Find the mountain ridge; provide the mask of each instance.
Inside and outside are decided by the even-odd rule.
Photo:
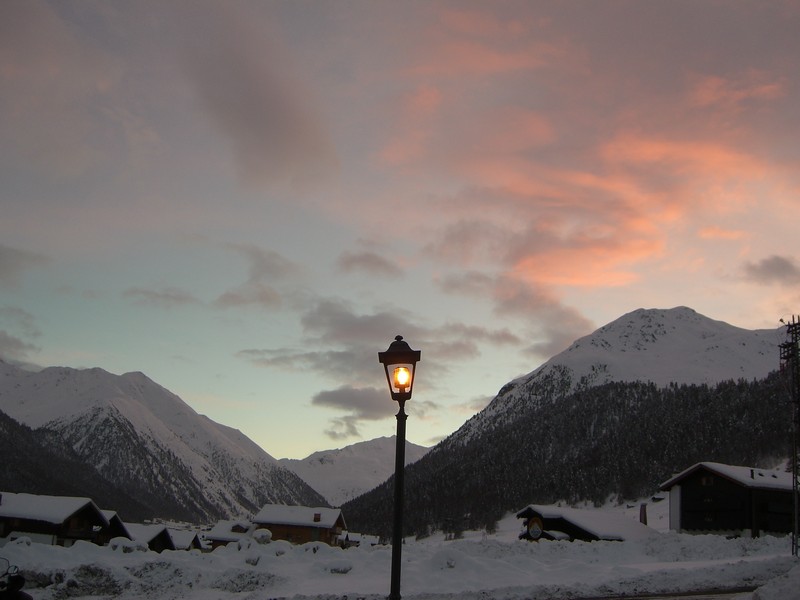
[[[163,507],[167,514],[153,515],[202,522],[228,517],[244,516],[258,510],[266,503],[322,505],[325,499],[293,473],[278,465],[276,460],[238,430],[219,424],[198,413],[178,397],[139,372],[114,375],[98,368],[80,370],[63,367],[49,367],[38,372],[26,371],[0,361],[0,409],[15,420],[32,428],[60,435],[79,456],[110,481],[118,483],[135,473],[131,486],[137,494],[155,498],[151,504]]]
[[[639,309],[629,312],[573,342],[568,348],[552,357],[534,370],[505,384],[491,402],[453,434],[457,439],[467,436],[471,426],[480,426],[480,421],[507,418],[522,411],[528,402],[551,401],[574,391],[617,381],[644,381],[663,386],[671,383],[706,384],[728,380],[762,378],[777,367],[777,344],[782,340],[778,329],[749,330],[711,319],[685,306],[668,309]]]

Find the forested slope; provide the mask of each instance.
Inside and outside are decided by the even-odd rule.
[[[673,385],[661,388],[649,383],[616,382],[581,390],[553,402],[532,402],[530,410],[510,421],[494,420],[491,426],[465,440],[454,434],[405,471],[405,534],[424,535],[434,529],[453,531],[468,528],[490,528],[507,511],[519,509],[530,503],[576,502],[636,499],[651,494],[674,473],[702,460],[752,466],[773,466],[790,453],[790,406],[784,380],[776,373],[761,381],[729,381],[714,385]],[[389,535],[391,526],[393,479],[343,506],[351,530]]]

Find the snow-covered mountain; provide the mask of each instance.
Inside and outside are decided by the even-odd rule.
[[[291,470],[325,497],[332,506],[337,506],[377,486],[393,474],[396,448],[396,437],[391,436],[358,443],[339,449],[316,452],[303,459],[279,459],[279,464]],[[406,442],[405,463],[410,464],[417,461],[427,452],[429,448]]]
[[[530,503],[583,502],[605,503],[609,498],[630,500],[655,492],[659,483],[696,462],[707,461],[770,467],[785,459],[791,420],[786,408],[785,383],[778,373],[780,344],[785,338],[782,329],[750,331],[704,317],[687,307],[664,310],[635,310],[584,337],[533,371],[506,384],[489,405],[406,470],[405,503],[416,508],[405,517],[409,532],[425,536],[435,529],[456,533],[463,527],[490,527],[502,514]],[[383,485],[345,504],[349,525],[356,530],[386,533],[391,519],[391,486]]]
[[[0,361],[0,410],[33,429],[55,431],[85,461],[113,484],[124,484],[141,498],[150,498],[158,516],[200,521],[247,515],[268,502],[313,505],[324,504],[324,499],[292,472],[278,465],[277,461],[238,430],[219,424],[196,412],[177,396],[138,372],[115,375],[98,368],[82,370],[54,367],[31,373]]]
[[[637,309],[577,340],[566,350],[554,356],[535,370],[506,384],[482,414],[484,418],[492,419],[510,417],[534,403],[551,401],[571,392],[615,381],[652,382],[661,387],[671,383],[712,384],[727,380],[762,378],[778,367],[778,345],[784,338],[781,329],[748,330],[706,317],[687,307],[678,307],[670,309]]]

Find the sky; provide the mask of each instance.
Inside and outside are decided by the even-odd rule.
[[[697,0],[469,2],[350,0],[276,2],[6,0],[0,4],[0,358],[32,366],[100,367],[116,374],[140,370],[212,419],[241,430],[276,458],[295,457],[395,433],[395,411],[377,355],[399,334],[421,355],[412,399],[406,404],[408,440],[430,446],[457,429],[513,378],[531,371],[576,339],[634,309],[688,306],[707,316],[749,329],[772,328],[800,309],[800,142],[800,1]]]

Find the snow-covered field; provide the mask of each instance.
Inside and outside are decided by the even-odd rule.
[[[497,534],[467,533],[462,540],[446,541],[441,535],[418,541],[409,538],[403,548],[402,597],[410,599],[569,599],[732,588],[759,588],[740,597],[756,600],[790,600],[800,598],[800,561],[791,556],[789,539],[775,537],[727,539],[721,536],[693,536],[664,531],[664,515],[655,515],[650,524],[657,530],[651,535],[627,542],[527,542],[516,540],[521,524],[512,515],[500,522]],[[82,542],[68,549],[27,542],[23,538],[0,548],[0,555],[18,565],[28,580],[26,590],[34,599],[83,598],[122,598],[265,599],[309,597],[318,600],[341,598],[377,599],[388,596],[391,547],[337,549],[319,544],[296,546],[280,541],[229,546],[210,553],[169,551],[159,554],[143,550],[129,551],[132,544],[104,547]]]

